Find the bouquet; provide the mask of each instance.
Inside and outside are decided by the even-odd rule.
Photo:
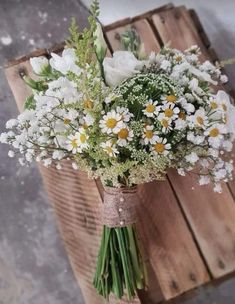
[[[20,163],[25,165],[35,160],[47,166],[54,164],[59,171],[63,167],[63,159],[71,160],[73,168],[86,171],[90,178],[100,178],[104,186],[103,222],[104,226],[99,255],[93,284],[99,294],[108,299],[111,292],[120,299],[125,295],[131,300],[139,289],[144,289],[147,285],[147,277],[136,226],[136,214],[139,201],[137,192],[139,184],[164,179],[168,170],[175,167],[182,176],[189,172],[198,175],[200,185],[212,183],[215,191],[221,192],[221,181],[227,182],[232,178],[233,164],[228,153],[232,150],[235,131],[235,108],[232,104],[228,95],[222,90],[216,90],[216,84],[227,82],[227,77],[221,74],[220,69],[207,61],[199,63],[200,50],[197,46],[193,46],[183,52],[166,46],[158,53],[152,53],[148,56],[138,52],[138,40],[135,35],[124,35],[127,51],[117,51],[110,57],[106,57],[107,48],[100,25],[96,21],[99,11],[98,4],[95,0],[91,8],[90,27],[80,34],[74,20],[69,31],[71,35],[61,55],[52,53],[50,60],[44,57],[30,58],[33,70],[37,76],[37,81],[25,76],[25,81],[32,89],[32,94],[25,102],[25,110],[15,119],[9,120],[6,125],[8,132],[1,134],[0,141],[12,145],[14,149],[9,151],[9,156],[13,158],[17,150]]]

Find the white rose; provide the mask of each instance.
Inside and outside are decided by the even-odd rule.
[[[64,49],[62,53],[62,56],[60,56],[54,53],[51,53],[52,58],[50,60],[50,64],[52,67],[54,69],[60,72],[64,75],[65,75],[70,71],[80,76],[81,70],[76,64],[77,59],[76,56],[74,49],[70,48],[66,48],[68,49]]]
[[[134,55],[134,54],[128,51],[115,51],[112,58],[105,57],[103,64],[106,82],[109,86],[115,86],[119,84],[126,79],[131,77],[138,73],[142,67],[144,63],[144,62],[138,60]]]
[[[49,65],[49,62],[47,58],[42,56],[38,57],[36,57],[30,58],[30,63],[34,72],[39,75],[42,74]]]

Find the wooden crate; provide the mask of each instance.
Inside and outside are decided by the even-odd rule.
[[[139,230],[145,252],[145,261],[147,265],[149,276],[149,287],[148,291],[140,293],[133,303],[158,303],[173,299],[199,286],[225,277],[235,271],[235,226],[234,181],[227,185],[223,185],[223,194],[215,194],[210,186],[199,187],[193,176],[181,177],[174,171],[170,171],[165,182],[153,182],[140,187],[139,192],[142,199],[142,204],[139,211]],[[101,232],[100,209],[102,202],[102,188],[99,181],[88,180],[86,174],[72,169],[70,162],[65,162],[61,171],[51,168],[40,167],[44,182],[55,211],[60,231],[75,275],[82,290],[85,301],[89,304],[100,304],[104,301],[97,295],[91,284],[95,266]],[[106,38],[111,52],[120,48],[120,34],[128,28],[133,27],[138,32],[147,52],[159,50],[162,45],[170,42],[172,46],[182,50],[194,44],[200,45],[202,52],[202,59],[216,60],[215,54],[195,12],[184,7],[175,7],[171,5],[167,5],[134,18],[120,21],[105,27]],[[22,109],[23,102],[30,92],[26,87],[21,77],[25,74],[33,75],[29,63],[29,57],[44,55],[49,57],[51,51],[61,52],[63,44],[52,49],[37,51],[21,58],[10,62],[5,70],[7,78],[19,108]],[[118,303],[113,297],[109,303]]]

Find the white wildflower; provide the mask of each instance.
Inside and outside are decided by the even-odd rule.
[[[76,74],[76,75],[80,75],[82,71],[77,65],[76,63],[77,59],[76,57],[75,50],[71,48],[66,48],[68,49],[64,49],[61,56],[58,55],[54,53],[51,53],[52,58],[50,60],[50,64],[52,67],[54,69],[60,72],[64,75],[65,75],[69,72],[72,72]]]
[[[43,56],[38,56],[40,57],[36,57],[30,58],[30,63],[34,72],[39,75],[43,74],[47,69],[49,65],[49,62],[47,58]]]
[[[149,101],[145,103],[144,107],[143,112],[147,117],[153,117],[157,115],[158,115],[159,112],[161,108],[160,106],[157,106],[158,102],[157,101],[153,101],[151,98]]]
[[[100,122],[100,127],[102,132],[105,133],[109,134],[113,133],[117,134],[119,132],[123,125],[122,116],[114,110],[112,110],[105,115],[104,115],[102,120]]]
[[[185,156],[186,161],[192,164],[195,164],[199,159],[198,155],[194,152],[189,153],[191,154]]]
[[[157,155],[162,154],[162,155],[166,155],[168,154],[170,149],[171,149],[171,144],[169,143],[167,143],[167,139],[166,138],[158,137],[157,136],[156,143],[152,146],[152,150],[153,154]]]
[[[113,143],[114,142],[110,140],[102,143],[100,144],[102,145],[100,145],[107,154],[111,157],[116,157],[117,154],[119,154],[119,152],[116,147],[116,145],[117,144]]]

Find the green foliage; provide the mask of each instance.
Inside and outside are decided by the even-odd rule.
[[[83,70],[82,75],[78,76],[72,73],[71,72],[70,79],[76,82],[81,91],[84,95],[84,100],[102,100],[101,92],[102,78],[102,72],[95,56],[96,48],[94,44],[94,33],[97,27],[97,18],[99,15],[99,3],[95,0],[91,6],[91,14],[88,19],[89,27],[80,32],[77,24],[75,18],[72,19],[71,25],[69,29],[70,37],[67,41],[67,46],[75,49],[77,60],[76,64]]]
[[[140,57],[141,41],[139,36],[137,32],[134,28],[129,28],[131,29],[127,29],[121,36],[121,43],[124,50],[130,51],[138,58]]]
[[[34,95],[30,95],[30,96],[26,98],[24,105],[24,109],[27,110],[25,109],[29,110],[33,109],[33,111],[36,107],[36,103],[34,99]]]

